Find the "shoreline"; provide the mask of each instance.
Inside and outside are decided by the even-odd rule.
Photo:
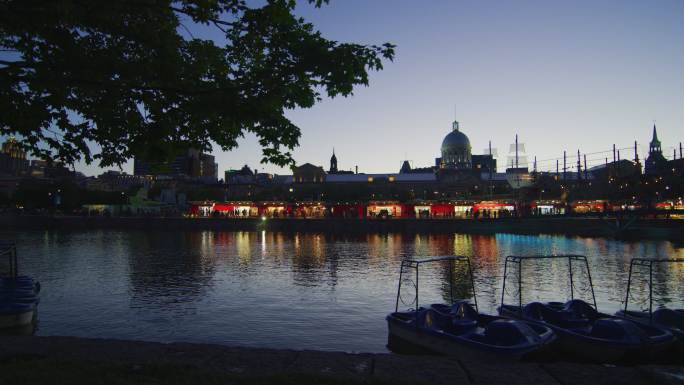
[[[124,384],[137,382],[136,376],[184,376],[216,379],[218,383],[334,383],[367,384],[402,383],[429,384],[531,384],[535,385],[606,384],[684,384],[684,367],[675,365],[618,366],[564,362],[545,363],[492,361],[433,356],[413,356],[382,353],[355,353],[266,349],[190,343],[166,343],[71,337],[1,336],[0,341],[0,369],[0,379],[18,376],[32,384],[31,375],[58,378],[76,379],[78,383],[92,381],[87,371],[94,371],[101,378],[119,378]],[[41,369],[36,374],[30,371],[37,366]],[[178,383],[184,383],[182,378],[177,378]],[[176,383],[173,377],[168,382]]]
[[[0,230],[13,230],[58,229],[62,230],[85,229],[188,230],[261,231],[339,233],[455,233],[489,235],[501,233],[528,235],[538,235],[542,234],[557,235],[613,238],[629,240],[641,240],[648,239],[684,242],[684,220],[660,219],[643,219],[628,223],[625,219],[621,222],[615,218],[581,217],[549,217],[482,219],[392,219],[300,218],[212,218],[156,217],[99,217],[24,215],[16,216],[6,215],[0,217]]]

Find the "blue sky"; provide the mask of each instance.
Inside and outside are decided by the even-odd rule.
[[[298,163],[309,162],[327,167],[334,146],[341,169],[351,169],[358,164],[360,172],[397,172],[403,159],[410,159],[415,166],[431,166],[456,114],[473,147],[473,153],[481,153],[490,139],[503,161],[517,132],[530,157],[537,155],[542,169],[555,169],[555,161],[566,149],[575,163],[577,149],[589,153],[609,150],[613,143],[628,148],[637,139],[641,158],[647,151],[654,119],[657,124],[665,155],[672,157],[672,148],[684,139],[684,1],[483,1],[331,0],[331,4],[320,9],[301,5],[297,12],[315,25],[329,39],[372,44],[390,41],[398,46],[395,62],[387,62],[384,71],[372,74],[369,87],[358,88],[352,97],[326,100],[310,109],[290,111],[288,115],[303,131],[295,157]],[[247,164],[266,172],[289,173],[275,166],[260,164],[261,151],[254,137],[247,136],[233,152],[215,152],[220,172]],[[95,166],[76,166],[90,176],[101,171]],[[590,164],[602,163],[606,154],[589,155]],[[622,151],[622,157],[633,157],[632,151]],[[123,168],[132,173],[132,161]]]

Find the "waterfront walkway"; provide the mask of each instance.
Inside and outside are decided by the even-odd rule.
[[[684,366],[617,366],[574,363],[514,363],[459,360],[443,357],[421,356],[404,356],[389,354],[352,354],[337,352],[299,351],[227,347],[216,345],[180,343],[165,344],[161,343],[62,337],[1,336],[0,341],[0,384],[30,384],[35,383],[68,384],[345,384],[469,384],[580,385],[684,384]]]

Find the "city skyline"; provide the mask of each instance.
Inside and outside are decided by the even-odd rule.
[[[438,154],[440,141],[450,130],[455,114],[464,133],[470,138],[474,153],[482,153],[490,140],[503,159],[516,133],[526,145],[528,155],[542,160],[560,158],[565,149],[572,160],[578,149],[583,153],[611,150],[613,144],[628,149],[638,140],[640,159],[647,155],[653,121],[658,125],[664,155],[669,157],[682,138],[677,136],[684,124],[684,79],[678,74],[684,65],[684,50],[678,40],[684,29],[679,21],[684,14],[684,4],[672,1],[653,4],[622,2],[551,4],[533,2],[499,3],[494,7],[468,2],[439,2],[427,7],[414,7],[408,2],[390,2],[332,1],[330,5],[318,9],[300,5],[297,11],[326,36],[335,40],[374,43],[389,41],[398,45],[395,62],[387,62],[383,71],[371,73],[369,87],[358,88],[353,97],[324,101],[310,109],[289,111],[288,115],[302,130],[300,145],[293,153],[298,164],[309,163],[326,166],[335,146],[340,169],[349,170],[358,165],[360,172],[384,172],[398,170],[403,160],[410,159],[415,167],[430,166]],[[283,174],[291,173],[288,169],[260,163],[261,151],[254,137],[248,136],[230,153],[214,150],[220,173],[246,165],[261,171]],[[77,164],[75,168],[89,175],[96,175],[103,171],[96,165]],[[132,174],[132,160],[122,169]],[[208,36],[205,31],[192,30],[193,34]],[[539,165],[544,170],[556,165]],[[632,152],[621,157],[632,159]]]

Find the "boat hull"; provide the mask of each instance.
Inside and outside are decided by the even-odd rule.
[[[599,338],[594,338],[568,330],[547,322],[542,322],[523,316],[517,311],[518,307],[507,305],[499,308],[499,313],[503,316],[519,319],[551,328],[557,336],[556,346],[561,351],[583,361],[588,361],[600,363],[631,362],[639,362],[650,361],[656,358],[670,347],[673,339],[662,339],[662,341],[654,341],[636,344],[617,341],[611,341]],[[602,318],[616,318],[605,314],[599,313]]]
[[[406,324],[398,320],[388,317],[387,321],[390,340],[397,339],[431,353],[462,358],[476,358],[489,359],[493,358],[511,360],[520,360],[530,353],[539,351],[544,346],[532,346],[525,349],[507,350],[485,349],[469,344],[465,341],[458,341],[440,334],[433,331],[427,331],[410,324]]]
[[[675,336],[675,340],[671,346],[654,347],[652,355],[657,356],[669,356],[671,352],[677,355],[684,354],[684,332],[678,329],[674,329],[670,328],[665,325],[661,325],[656,323],[652,323],[648,313],[631,311],[626,312],[623,310],[616,312],[615,316],[629,320],[645,327],[654,326],[666,329],[670,331]]]
[[[5,314],[0,314],[0,328],[11,328],[24,326],[32,323],[34,316],[35,312],[34,308],[29,310],[15,313]]]

